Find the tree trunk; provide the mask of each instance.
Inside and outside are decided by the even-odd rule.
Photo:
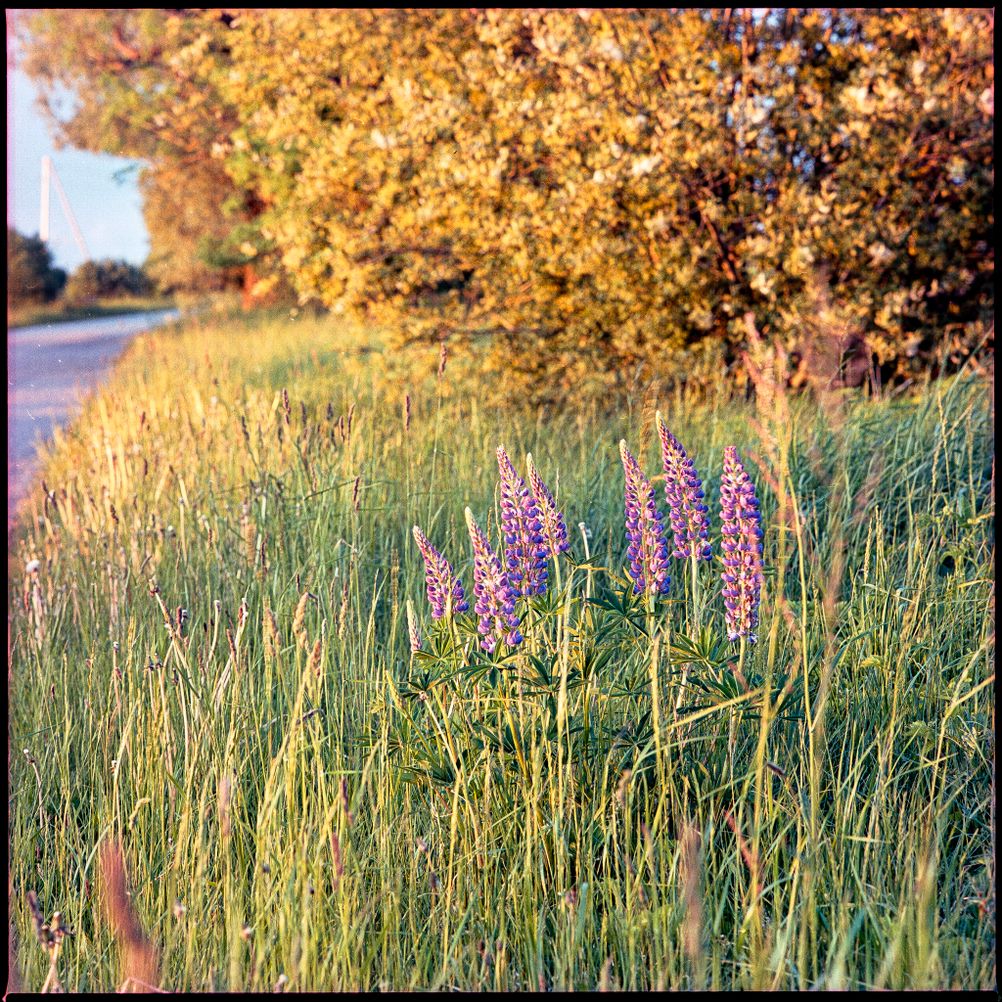
[[[241,304],[244,311],[249,311],[253,308],[254,304],[252,293],[253,288],[257,281],[257,277],[253,264],[249,262],[243,266],[242,273]]]

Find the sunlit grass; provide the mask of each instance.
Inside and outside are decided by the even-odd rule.
[[[68,990],[113,989],[127,976],[107,920],[101,846],[121,843],[136,916],[157,953],[159,983],[174,990],[439,988],[990,988],[995,984],[993,448],[987,386],[962,378],[887,400],[790,401],[788,418],[719,393],[710,400],[642,393],[623,406],[592,400],[541,412],[508,403],[502,377],[479,376],[476,358],[441,360],[435,348],[401,350],[328,319],[203,326],[143,336],[127,353],[110,384],[53,445],[10,556],[11,913],[25,988],[41,988],[50,965],[32,930],[27,891],[73,930],[56,957],[56,976]],[[494,506],[498,442],[519,462],[529,450],[566,514],[572,545],[563,635],[592,637],[559,653],[572,684],[536,696],[505,680],[527,769],[514,768],[507,748],[488,749],[457,774],[444,750],[490,709],[491,687],[452,678],[409,700],[421,662],[411,659],[404,606],[410,598],[428,629],[422,565],[410,528],[417,522],[472,584],[463,508],[469,503],[483,525]],[[654,658],[643,635],[583,596],[613,601],[625,551],[618,441],[626,437],[649,473],[659,471],[653,417],[659,407],[696,462],[714,505],[725,444],[758,457],[748,465],[764,503],[766,587],[758,644],[748,656],[749,693],[693,661],[685,683],[670,642]],[[679,646],[722,635],[717,563],[702,572],[704,616],[690,624],[684,572],[658,615]]]
[[[18,327],[102,318],[138,312],[173,308],[176,304],[171,298],[150,296],[146,297],[134,296],[100,300],[87,304],[72,304],[59,301],[40,305],[25,305],[8,309],[8,327]]]

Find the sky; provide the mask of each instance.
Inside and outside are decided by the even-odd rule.
[[[137,161],[69,149],[56,149],[42,115],[35,107],[36,92],[28,77],[16,69],[8,33],[7,100],[7,186],[8,224],[29,236],[40,232],[41,156],[49,154],[73,210],[92,259],[121,259],[141,265],[149,252],[149,241],[142,215],[137,170],[130,171],[119,181],[114,176],[124,168],[140,166]],[[55,263],[71,272],[83,260],[53,184],[50,194],[50,243]]]

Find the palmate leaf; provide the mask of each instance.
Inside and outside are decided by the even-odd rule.
[[[736,677],[730,671],[725,670],[708,674],[690,677],[689,684],[711,696],[711,704],[723,703],[741,697],[746,691],[739,683]]]
[[[554,693],[559,687],[559,672],[553,672],[556,660],[556,655],[541,656],[537,655],[528,655],[524,661],[532,671],[523,671],[519,676],[525,695],[548,695]]]
[[[617,728],[606,728],[604,732],[609,744],[607,753],[612,767],[610,771],[612,775],[620,775],[627,767],[637,772],[651,769],[653,762],[648,756],[654,733],[652,722],[652,711],[648,709],[637,718]],[[640,766],[647,759],[647,766]]]
[[[718,669],[727,665],[731,656],[725,641],[709,627],[704,627],[700,630],[698,638],[694,640],[682,634],[673,635],[670,650],[672,661],[677,664],[695,664],[710,669]]]
[[[596,678],[607,677],[611,674],[610,664],[614,658],[622,656],[622,652],[612,645],[599,647],[593,646],[585,650],[582,659],[582,665],[580,673],[583,678]]]
[[[471,650],[468,661],[458,666],[452,674],[461,676],[470,683],[486,682],[489,687],[495,688],[499,685],[504,673],[518,665],[521,654],[519,650],[510,650],[506,648],[504,653],[499,653],[497,648],[494,652],[487,652],[478,646]]]
[[[622,586],[618,591],[610,591],[588,600],[588,606],[598,608],[610,615],[614,625],[629,628],[642,635],[647,637],[647,628],[646,623],[647,611],[644,605],[644,596],[634,593],[632,583],[618,576],[614,579]]]
[[[479,641],[479,637],[475,630],[474,621],[470,615],[456,615],[454,619],[454,628],[446,620],[432,621],[426,631],[423,650],[414,653],[418,659],[429,658],[440,661],[453,661],[461,659],[473,640]]]
[[[632,667],[618,674],[608,687],[602,690],[610,696],[619,697],[641,697],[649,695],[650,677],[648,665],[644,664]]]
[[[442,681],[441,677],[435,672],[427,670],[417,671],[410,675],[397,686],[398,693],[402,699],[407,700],[426,698],[428,693],[438,684]]]
[[[498,729],[489,728],[481,722],[477,721],[474,724],[474,729],[481,737],[485,746],[489,746],[498,753],[505,756],[516,757],[516,746],[510,723],[505,723]],[[518,738],[519,744],[525,746],[524,738],[521,731],[516,729],[515,734]]]
[[[634,593],[632,584],[623,577],[610,575],[621,587],[617,590],[603,590],[603,594],[587,600],[589,605],[604,609],[623,617],[627,617],[633,612],[644,612],[640,596]]]
[[[404,779],[409,782],[416,782],[422,780],[429,780],[437,785],[450,786],[456,781],[456,774],[452,765],[447,758],[436,756],[424,750],[419,756],[418,762],[410,764],[402,768],[401,772]]]
[[[396,754],[406,754],[410,761],[400,767],[404,779],[409,782],[428,780],[438,785],[451,786],[458,778],[456,769],[448,752],[440,745],[433,744],[440,735],[430,731],[425,733],[426,741],[414,741],[415,734],[410,736],[412,740],[408,742],[401,740],[404,736],[399,734],[394,743]],[[466,778],[475,776],[480,757],[488,743],[471,734],[465,736],[465,742],[461,743],[457,740],[457,752],[460,768]],[[463,735],[454,735],[458,739]]]
[[[573,595],[567,602],[563,594],[558,594],[553,588],[549,588],[542,595],[534,596],[526,603],[527,614],[525,618],[526,625],[554,618],[562,613],[568,608],[573,608],[579,604],[581,599]]]
[[[749,698],[734,709],[742,719],[756,719],[765,694],[765,678],[754,670],[746,669],[743,682],[735,672],[736,662],[725,663],[705,672],[690,674],[688,681],[689,685],[705,694],[708,699],[705,703],[689,705],[682,708],[683,713],[693,712],[729,702],[751,694]],[[795,707],[799,705],[798,698],[803,689],[799,676],[780,676],[774,677],[768,700],[778,712],[785,706]],[[802,715],[798,713],[780,713],[776,719],[789,720],[800,720]]]

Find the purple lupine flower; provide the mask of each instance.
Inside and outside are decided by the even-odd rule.
[[[555,558],[562,552],[569,549],[566,526],[563,514],[557,507],[552,493],[541,477],[533,462],[531,454],[526,456],[530,490],[538,505],[542,520],[543,534],[550,555]]]
[[[418,526],[413,526],[413,535],[424,560],[426,573],[427,596],[432,608],[432,619],[439,620],[449,612],[458,613],[467,611],[469,607],[461,582],[449,562],[431,543]]]
[[[548,552],[543,531],[543,523],[538,502],[514,467],[504,448],[498,446],[497,455],[500,477],[501,509],[501,531],[503,536],[508,579],[516,594],[528,596],[544,593],[546,589]]]
[[[724,569],[722,577],[728,639],[733,642],[744,636],[755,643],[761,587],[763,580],[761,515],[754,485],[742,464],[735,447],[729,445],[724,451],[720,498],[723,539],[722,544]]]
[[[634,582],[634,593],[666,594],[671,581],[668,571],[668,549],[663,523],[665,515],[657,510],[654,489],[626,445],[625,441],[621,441],[620,448],[625,477],[625,501],[626,533],[628,542],[629,573]]]
[[[482,636],[481,647],[491,653],[501,639],[512,648],[522,642],[524,636],[518,631],[519,619],[515,614],[515,602],[518,594],[511,585],[498,557],[493,550],[486,535],[476,522],[470,508],[466,507],[465,515],[474,553],[474,592],[476,597],[475,610],[479,617],[478,630]]]
[[[412,653],[422,650],[422,640],[414,611],[412,602],[407,599],[406,610],[409,642]]]
[[[688,457],[681,444],[666,426],[661,415],[657,412],[656,421],[661,447],[665,480],[665,492],[674,539],[673,557],[685,559],[691,557],[697,560],[709,560],[713,551],[708,541],[709,531],[708,507],[704,502],[704,492],[692,459]]]

